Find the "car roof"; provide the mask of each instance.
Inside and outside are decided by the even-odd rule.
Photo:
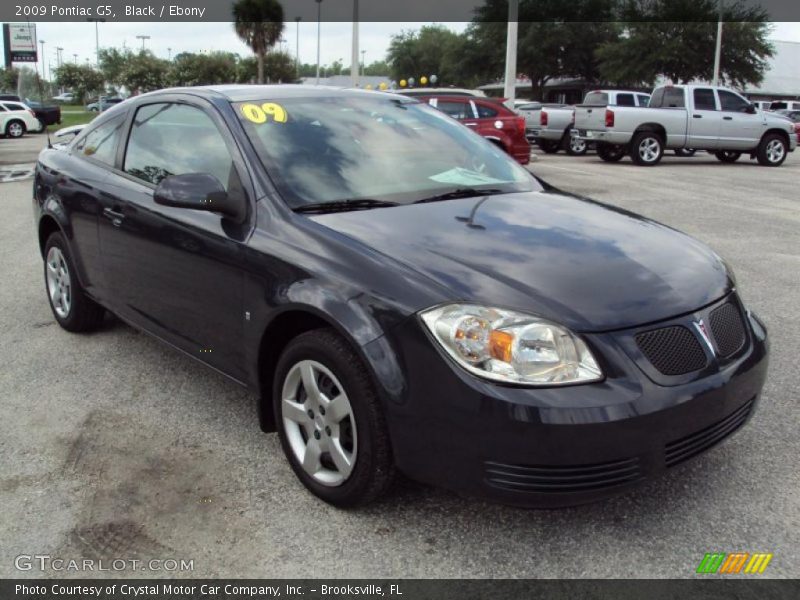
[[[147,93],[136,98],[157,96],[163,94],[189,94],[205,97],[209,99],[220,98],[233,102],[239,102],[251,100],[294,98],[352,96],[356,97],[368,95],[390,96],[403,99],[408,101],[410,98],[381,91],[364,90],[355,88],[343,88],[328,86],[319,86],[292,84],[259,85],[232,84],[228,85],[219,85],[169,88]]]

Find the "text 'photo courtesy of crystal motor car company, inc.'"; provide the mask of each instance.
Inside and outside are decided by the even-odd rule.
[[[697,239],[630,212],[556,189],[530,173],[503,150],[423,100],[389,93],[307,86],[232,85],[162,90],[133,97],[104,111],[68,143],[43,150],[36,167],[33,204],[46,293],[56,321],[69,332],[90,332],[108,311],[258,393],[262,429],[274,431],[296,476],[312,494],[336,506],[364,505],[385,493],[399,471],[412,479],[514,505],[552,508],[586,503],[624,492],[704,452],[743,426],[756,409],[767,372],[768,342],[765,325],[741,301],[732,267]],[[615,127],[628,114],[617,108]]]

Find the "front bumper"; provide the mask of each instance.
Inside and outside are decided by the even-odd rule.
[[[562,507],[599,500],[631,489],[715,445],[742,426],[752,414],[766,377],[768,350],[766,331],[753,315],[746,314],[747,344],[732,360],[699,372],[696,378],[671,385],[656,382],[629,358],[618,338],[632,332],[618,332],[583,336],[602,361],[607,378],[596,384],[536,389],[497,385],[473,377],[446,359],[415,318],[407,321],[391,336],[399,349],[407,379],[400,402],[387,401],[388,420],[397,466],[411,478],[438,486],[515,505],[538,507]],[[685,315],[681,320],[692,319],[698,315]]]

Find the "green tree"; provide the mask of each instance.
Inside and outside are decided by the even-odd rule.
[[[267,82],[280,82],[285,83],[292,82],[296,80],[295,62],[293,57],[287,53],[281,52],[271,52],[265,57],[264,68],[265,77]],[[257,60],[253,57],[249,57],[239,60],[236,69],[236,81],[242,83],[249,83],[257,80]]]
[[[385,61],[381,60],[382,61],[374,61],[364,67],[364,74],[368,76],[386,76],[390,75],[391,71],[389,64]]]
[[[70,89],[77,98],[79,102],[83,102],[88,97],[102,91],[104,84],[104,78],[102,73],[98,70],[88,65],[82,65],[71,63],[65,63],[55,69],[56,80],[59,86]]]
[[[257,83],[264,83],[264,69],[265,57],[269,49],[278,42],[284,29],[283,16],[283,8],[277,0],[238,0],[233,6],[234,29],[237,35],[251,48],[257,59]]]
[[[99,51],[99,67],[107,83],[118,86],[123,85],[122,78],[122,73],[127,63],[134,54],[130,49],[121,49],[113,48],[104,48]]]
[[[392,77],[397,80],[413,77],[418,80],[423,76],[436,75],[440,84],[462,84],[467,75],[461,65],[464,54],[464,46],[468,41],[465,37],[439,25],[424,26],[418,31],[404,31],[393,36],[387,54],[387,59]],[[386,71],[377,74],[387,75]]]
[[[166,87],[168,81],[169,61],[155,57],[149,50],[144,50],[129,56],[120,74],[120,83],[133,92],[141,93]]]
[[[0,70],[0,90],[7,93],[16,93],[17,91],[20,70],[16,68],[8,68]]]
[[[234,53],[217,51],[209,53],[192,53],[188,52],[177,54],[169,65],[167,78],[170,85],[180,86],[209,85],[235,82],[237,78],[237,64],[239,57]]]
[[[596,53],[600,63],[600,72],[603,79],[621,85],[651,85],[661,76],[680,84],[697,79],[712,80],[718,16],[718,0],[637,0],[628,4],[624,13],[624,34],[612,42],[600,46]],[[768,58],[773,55],[773,49],[767,40],[770,30],[766,13],[756,8],[736,4],[725,6],[723,10],[724,31],[720,70],[723,81],[738,87],[751,83],[756,84],[762,81]]]

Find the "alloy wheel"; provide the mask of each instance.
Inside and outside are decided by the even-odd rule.
[[[766,156],[770,163],[778,163],[784,158],[785,152],[784,144],[778,139],[773,139],[766,145]]]
[[[288,443],[294,456],[304,471],[318,483],[330,487],[342,485],[351,474],[357,457],[357,441],[356,426],[352,408],[346,392],[339,381],[330,370],[320,363],[312,360],[302,360],[294,365],[286,375],[281,393],[281,414]]]
[[[656,139],[652,137],[646,137],[640,142],[638,150],[639,155],[644,162],[651,163],[658,159],[660,152],[660,142]]]
[[[72,303],[72,299],[71,280],[64,255],[58,247],[52,246],[49,251],[46,258],[47,268],[47,285],[48,291],[52,305],[59,317],[66,319],[69,315]]]
[[[570,136],[570,150],[576,154],[583,154],[586,150],[586,142],[576,136]]]
[[[14,122],[8,126],[8,134],[12,137],[21,137],[24,131],[22,126],[18,123]]]

